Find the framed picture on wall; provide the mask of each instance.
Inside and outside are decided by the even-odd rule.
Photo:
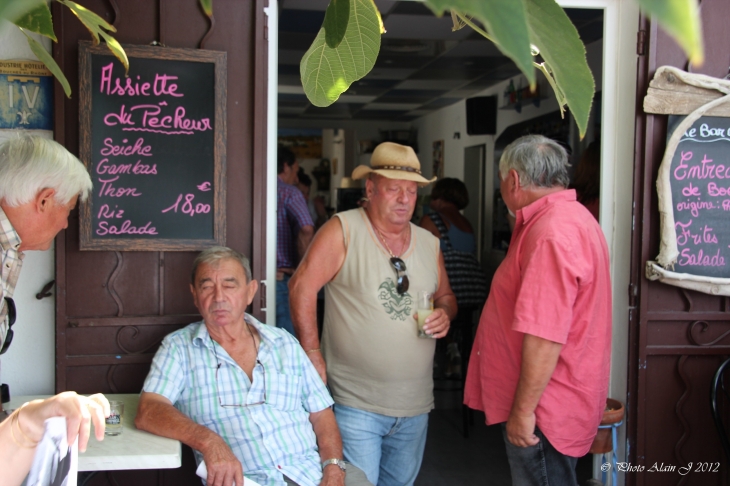
[[[437,176],[440,180],[444,175],[444,164],[443,160],[444,140],[433,141],[433,167],[432,176]]]

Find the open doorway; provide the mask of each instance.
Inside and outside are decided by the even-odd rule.
[[[344,160],[340,161],[346,177],[357,164],[367,163],[372,145],[385,140],[403,140],[413,143],[426,176],[435,174],[432,153],[433,142],[443,140],[443,169],[445,177],[455,177],[470,183],[469,191],[473,201],[477,200],[471,190],[477,191],[479,204],[474,206],[479,227],[481,260],[485,263],[493,243],[495,199],[492,189],[497,181],[494,171],[499,155],[496,146],[497,139],[508,127],[555,111],[558,107],[547,86],[541,86],[544,97],[518,109],[503,104],[510,82],[517,88],[526,84],[512,64],[501,59],[501,53],[478,36],[467,33],[463,38],[437,38],[451,33],[450,19],[436,19],[424,5],[417,2],[376,1],[387,29],[378,62],[370,75],[355,84],[331,108],[319,109],[308,104],[300,87],[297,49],[306,50],[311,41],[304,41],[307,35],[313,37],[321,24],[327,1],[286,1],[281,3],[279,82],[279,127],[316,127],[342,130],[346,138]],[[616,61],[616,45],[604,48],[603,37],[609,26],[613,36],[618,32],[617,20],[622,14],[616,0],[595,2],[570,1],[569,14],[587,45],[589,60],[600,92],[602,88],[605,51]],[[496,135],[470,135],[467,130],[465,100],[475,96],[498,96],[497,131]],[[616,109],[611,107],[608,115],[601,113],[594,118],[597,132],[601,132],[601,123],[607,116],[615,125]],[[480,162],[467,164],[467,159],[480,157],[470,151],[470,147],[483,152]],[[579,153],[594,136],[590,132],[586,140],[575,145],[575,153]],[[569,144],[577,143],[574,126],[569,126]],[[613,213],[607,213],[605,225],[615,224]],[[601,187],[610,187],[615,177],[613,173]],[[428,190],[423,190],[422,206],[427,202]],[[616,87],[612,80],[611,95],[615,95]],[[579,8],[589,3],[596,8]],[[604,204],[612,205],[610,198]],[[609,229],[607,239],[613,235]]]

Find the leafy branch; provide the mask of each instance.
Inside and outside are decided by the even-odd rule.
[[[571,111],[578,125],[581,138],[585,135],[596,85],[587,63],[585,48],[573,24],[555,0],[426,0],[426,4],[439,16],[449,10],[454,22],[454,30],[468,26],[492,42],[515,63],[534,89],[536,82],[536,69],[545,75],[557,98],[562,114],[566,108]],[[331,105],[355,81],[367,75],[375,64],[380,46],[380,34],[384,32],[380,15],[372,0],[331,0],[320,32],[300,63],[301,80],[305,93],[312,104],[322,107]],[[700,64],[704,57],[697,0],[636,0],[644,11],[654,16],[670,35],[675,37],[693,63]],[[543,59],[539,62],[534,59],[538,56]]]
[[[71,97],[71,88],[69,82],[56,62],[40,43],[33,38],[30,33],[40,34],[58,43],[53,28],[52,16],[48,3],[44,0],[0,0],[0,21],[7,20],[15,24],[26,37],[29,46],[32,51],[57,79],[62,86],[67,97]],[[110,51],[124,65],[126,75],[129,70],[129,60],[122,46],[110,33],[116,33],[116,28],[90,10],[70,0],[54,0],[68,8],[89,31],[96,45],[103,39]],[[208,17],[212,17],[213,11],[212,0],[199,0],[202,9]]]

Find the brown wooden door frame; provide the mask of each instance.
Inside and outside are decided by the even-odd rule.
[[[726,484],[730,476],[710,414],[710,382],[715,370],[724,357],[730,354],[730,339],[725,335],[730,329],[730,298],[713,296],[650,281],[644,277],[645,262],[655,258],[658,252],[659,222],[655,181],[666,143],[668,116],[646,114],[643,110],[643,99],[656,69],[664,64],[688,70],[686,56],[673,41],[646,16],[641,16],[639,24],[635,141],[633,200],[634,204],[629,295],[629,348],[627,422],[628,463],[649,469],[655,462],[681,467],[689,463],[720,461],[722,465],[719,474],[702,476],[638,472],[626,474],[626,485]],[[730,54],[726,47],[730,42],[730,34],[725,26],[730,7],[724,0],[702,0],[701,11],[706,50],[706,64],[692,71],[719,77],[725,76],[730,62]]]
[[[639,353],[639,333],[640,295],[646,295],[647,280],[642,278],[642,239],[647,237],[648,225],[636,224],[637,220],[643,221],[646,215],[644,209],[644,196],[650,194],[651,188],[650,178],[644,176],[645,165],[641,162],[653,159],[653,147],[645,143],[647,133],[653,130],[654,118],[647,119],[642,107],[643,94],[647,92],[649,78],[650,52],[639,52],[637,72],[635,139],[634,190],[633,196],[634,204],[633,216],[634,226],[632,233],[629,297],[629,346],[628,353],[629,367],[627,403],[627,453],[626,460],[631,463],[637,463],[637,436],[644,433],[643,426],[639,428],[637,411],[638,407]],[[656,25],[652,25],[649,19],[642,15],[640,19],[637,43],[642,44],[643,37],[643,49],[649,50],[647,45],[650,29],[656,30]],[[634,484],[634,476],[628,475],[626,484]],[[651,46],[651,53],[655,53],[655,46]]]

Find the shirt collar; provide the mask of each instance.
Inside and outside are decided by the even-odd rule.
[[[248,314],[244,314],[246,322],[254,327],[258,332],[261,339],[261,343],[273,347],[275,342],[284,338],[275,332],[267,325],[262,323],[252,316]],[[201,321],[199,326],[193,336],[193,343],[201,344],[207,347],[211,347],[211,338],[204,321]]]
[[[522,224],[526,224],[536,214],[545,208],[555,203],[564,201],[568,202],[577,200],[575,189],[569,189],[556,192],[540,198],[521,209],[517,211],[517,215],[522,215]]]
[[[18,234],[13,227],[2,208],[0,208],[0,247],[6,252],[12,249],[18,250],[21,244],[21,240]]]

